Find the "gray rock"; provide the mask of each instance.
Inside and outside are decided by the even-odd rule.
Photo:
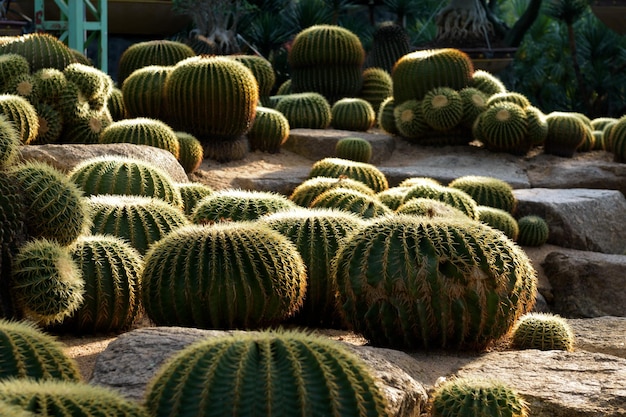
[[[203,338],[233,335],[237,331],[221,331],[174,327],[150,327],[135,330],[122,334],[115,340],[98,356],[90,383],[115,389],[128,398],[138,401],[143,401],[147,384],[167,359],[190,344]],[[424,388],[390,360],[387,354],[380,353],[376,349],[358,347],[350,345],[353,351],[370,366],[389,402],[392,416],[403,417],[419,416],[424,409],[428,396]],[[405,354],[401,352],[395,352],[396,358]],[[410,359],[407,355],[404,360]]]
[[[21,147],[21,160],[36,160],[48,163],[63,172],[69,172],[73,167],[87,159],[107,155],[115,155],[139,159],[147,162],[168,173],[175,182],[189,182],[188,177],[183,168],[174,156],[168,151],[153,146],[129,144],[47,144],[45,145],[30,145]]]
[[[294,152],[315,161],[328,157],[335,157],[335,150],[336,144],[340,139],[348,137],[358,137],[367,140],[372,146],[372,157],[370,163],[374,164],[378,164],[390,158],[395,148],[396,140],[390,135],[373,131],[365,132],[359,132],[331,129],[307,129],[299,128],[290,130],[289,139],[281,146],[287,150]]]
[[[589,251],[617,254],[623,254],[626,248],[626,197],[617,190],[576,189],[557,189],[533,188],[513,190],[518,201],[516,214],[517,218],[530,214],[539,215],[547,221],[550,231],[548,242],[561,247]]]
[[[602,317],[582,319],[566,319],[575,335],[575,349],[578,350],[601,353],[615,356],[626,359],[626,317],[602,316]]]
[[[542,265],[544,271],[551,284],[553,297],[551,305],[552,311],[565,317],[580,318],[611,316],[626,317],[626,255],[619,255],[570,250],[564,250],[552,252],[547,255]]]

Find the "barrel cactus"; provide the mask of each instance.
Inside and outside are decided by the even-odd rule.
[[[236,54],[229,56],[233,59],[243,64],[250,69],[256,79],[259,90],[259,99],[261,103],[264,103],[270,95],[276,81],[276,75],[270,61],[263,57],[258,55],[253,55]]]
[[[379,192],[389,188],[387,179],[383,173],[375,165],[367,163],[352,161],[344,159],[331,157],[329,158],[324,158],[315,162],[310,169],[308,177],[313,178],[318,176],[327,177],[333,177],[337,178],[344,176],[355,180],[360,181],[369,187],[375,192]]]
[[[311,26],[297,33],[289,51],[288,60],[291,70],[292,89],[294,93],[315,92],[321,94],[331,103],[343,97],[357,97],[362,85],[362,68],[365,58],[365,51],[358,36],[349,30],[340,26],[320,24]]]
[[[76,59],[68,46],[56,37],[48,33],[40,32],[17,36],[6,42],[0,43],[0,55],[10,53],[15,53],[21,55],[27,59],[32,73],[44,68],[54,68],[62,71],[69,64],[77,62]]]
[[[335,157],[348,160],[365,163],[369,163],[372,155],[372,146],[370,142],[362,138],[356,137],[346,137],[337,141],[335,148]]]
[[[423,183],[411,186],[405,195],[403,203],[406,203],[414,198],[428,198],[440,201],[450,205],[459,210],[471,219],[478,219],[477,207],[478,205],[474,199],[467,193],[459,189],[440,185]]]
[[[162,366],[148,385],[145,404],[151,416],[194,416],[214,414],[219,415],[310,416],[387,416],[387,403],[372,372],[359,357],[338,343],[319,336],[293,331],[264,331],[256,333],[213,338],[194,343],[178,353]],[[283,368],[291,371],[282,372]]]
[[[247,135],[251,151],[255,150],[272,153],[279,153],[282,145],[286,142],[289,137],[290,129],[289,121],[283,113],[274,109],[258,106],[256,110],[256,116],[251,128]]]
[[[517,92],[509,91],[505,91],[507,92],[502,92],[491,95],[489,97],[486,104],[489,106],[497,103],[506,102],[510,102],[516,104],[524,109],[532,105],[529,99],[521,93]]]
[[[516,155],[522,155],[526,154],[532,145],[531,141],[528,135],[528,125],[526,112],[523,108],[512,102],[504,101],[500,101],[489,106],[477,119],[473,127],[473,132],[474,138],[484,143],[486,148],[495,152],[504,152]]]
[[[70,180],[79,187],[88,196],[101,194],[128,195],[141,196],[159,198],[177,207],[182,207],[182,199],[171,178],[165,171],[148,163],[134,158],[119,156],[105,156],[89,158],[78,164],[68,173]]]
[[[14,123],[20,134],[22,144],[27,145],[34,141],[37,136],[39,125],[37,112],[34,106],[26,98],[13,94],[0,94],[0,113]]]
[[[477,208],[478,220],[496,229],[501,231],[510,239],[516,241],[519,234],[519,227],[516,219],[507,211],[497,208],[479,205]]]
[[[91,234],[106,234],[119,237],[128,242],[143,255],[148,250],[149,246],[177,228],[188,225],[189,221],[182,210],[160,199],[141,196],[93,195],[85,200],[91,214]]]
[[[54,143],[60,138],[63,128],[64,121],[60,112],[53,106],[44,102],[39,102],[35,104],[35,108],[38,118],[38,124],[37,137],[30,143],[36,145]]]
[[[125,398],[118,392],[105,387],[88,384],[83,382],[48,380],[41,381],[16,379],[8,381],[0,382],[0,402],[19,407],[36,415],[61,417],[92,416],[146,417],[148,414],[142,405]]]
[[[363,84],[359,94],[359,98],[366,100],[372,107],[377,115],[382,102],[393,94],[392,85],[392,81],[390,73],[380,68],[368,68],[363,71]]]
[[[0,380],[5,380],[13,378],[29,378],[35,380],[53,379],[75,381],[80,381],[81,378],[77,363],[63,352],[64,345],[53,336],[43,331],[32,322],[0,319],[0,354],[3,359],[3,365],[0,371]]]
[[[527,215],[517,219],[519,232],[518,236],[517,243],[523,246],[537,247],[546,243],[549,237],[549,226],[545,219],[537,215]]]
[[[377,121],[378,127],[385,132],[391,135],[395,135],[399,133],[396,124],[394,114],[395,105],[395,101],[393,97],[389,97],[381,102],[377,115]]]
[[[520,316],[531,310],[535,303],[536,273],[529,258],[522,250],[500,232],[479,222],[446,217],[433,219],[400,214],[372,221],[349,236],[340,246],[331,269],[339,289],[339,300],[346,322],[376,346],[408,349],[425,348],[482,349],[507,334]]]
[[[429,131],[430,127],[424,119],[422,101],[413,99],[408,100],[401,102],[401,103],[394,99],[394,103],[393,113],[395,128],[398,134],[412,143],[420,144],[427,131]]]
[[[3,93],[16,95],[24,98],[34,105],[38,100],[38,91],[36,87],[36,79],[32,73],[28,72],[22,74],[16,75],[10,78],[6,81]]]
[[[571,112],[559,112],[555,111],[548,114],[546,118],[548,125],[548,133],[545,139],[544,146],[544,152],[550,154],[563,157],[572,157],[580,145],[583,144],[588,136],[592,135],[592,130],[576,115]]]
[[[196,182],[185,182],[183,183],[176,183],[175,186],[180,192],[183,203],[183,210],[187,216],[191,216],[198,202],[214,192],[213,188],[202,183]]]
[[[473,63],[466,53],[454,48],[442,48],[436,49],[422,50],[411,52],[398,59],[392,71],[393,95],[398,104],[408,100],[422,100],[429,91],[438,87],[446,87],[456,90],[468,87],[471,81],[474,70]]]
[[[502,81],[498,77],[491,73],[485,70],[476,69],[472,75],[470,83],[470,86],[479,90],[483,92],[488,96],[495,95],[493,94],[503,93],[507,91],[506,87]]]
[[[31,72],[29,62],[24,56],[14,53],[5,53],[0,56],[0,91],[5,91],[8,80],[15,76],[22,74],[28,74]]]
[[[528,417],[529,413],[528,404],[519,393],[501,382],[496,380],[483,378],[455,377],[444,382],[435,388],[430,400],[431,415],[435,417],[456,416],[460,417],[481,416],[495,416]]]
[[[365,65],[366,68],[377,67],[382,69],[391,75],[395,63],[403,56],[407,54],[411,51],[411,43],[409,35],[404,27],[392,21],[384,21],[376,27],[372,36],[372,46],[370,51],[366,58]]]
[[[185,59],[197,55],[189,46],[181,42],[169,40],[149,40],[132,44],[121,54],[118,64],[118,81],[121,86],[134,71],[144,67],[155,65],[158,66],[172,66]]]
[[[532,312],[524,315],[518,319],[512,331],[511,346],[516,349],[562,350],[567,351],[571,351],[574,349],[575,339],[574,333],[566,319],[555,314],[547,313]]]
[[[167,76],[172,70],[174,66],[167,66],[151,65],[137,69],[127,76],[121,86],[121,90],[124,103],[124,107],[127,117],[143,117],[157,119],[167,119],[167,112],[165,104],[164,89],[165,81]]]
[[[7,168],[15,163],[19,154],[21,141],[19,134],[14,124],[5,116],[0,115],[0,169],[4,169]]]
[[[458,91],[462,101],[463,107],[463,114],[461,120],[461,125],[467,128],[471,129],[475,121],[479,116],[483,112],[487,109],[487,101],[488,97],[485,93],[478,89],[473,87],[467,87]]]
[[[539,108],[532,106],[527,106],[525,110],[528,130],[527,135],[530,142],[531,146],[541,146],[543,145],[548,134],[548,123],[545,115]]]
[[[108,111],[96,111],[85,108],[70,116],[61,108],[60,111],[64,121],[64,127],[57,142],[62,143],[89,144],[95,144],[99,143],[102,131],[113,122],[111,115]]]
[[[258,328],[276,324],[292,316],[302,305],[306,289],[306,268],[297,248],[288,238],[264,225],[251,222],[225,222],[209,226],[193,225],[175,230],[153,245],[144,257],[144,267],[141,279],[142,285],[142,303],[149,318],[158,325],[174,325],[204,328],[229,329],[239,328],[246,329]]]
[[[397,186],[391,187],[385,190],[375,194],[378,200],[388,207],[395,211],[403,202],[408,188],[404,187]]]
[[[317,196],[310,204],[310,208],[331,208],[353,213],[364,219],[368,219],[392,214],[392,210],[382,203],[375,197],[355,190],[338,187],[326,191]]]
[[[460,189],[468,194],[480,205],[492,207],[507,211],[512,214],[516,211],[517,201],[512,186],[504,180],[495,177],[480,175],[467,175],[456,178],[447,185],[450,187]]]
[[[325,129],[329,127],[331,123],[332,115],[331,107],[327,99],[321,94],[314,92],[306,92],[304,93],[295,93],[284,96],[276,105],[275,109],[283,114],[287,119],[289,123],[290,129],[302,128],[317,129]]]
[[[468,216],[465,213],[452,205],[436,199],[421,197],[409,199],[399,205],[394,211],[397,214],[401,214],[427,217],[427,218],[451,216],[455,217],[464,218]]]
[[[297,205],[281,194],[268,191],[243,190],[239,189],[224,189],[212,193],[198,202],[195,207],[191,215],[192,222],[199,224],[212,223],[222,221],[249,221],[257,219],[263,215],[293,208]]]
[[[626,117],[622,117],[614,121],[608,122],[603,131],[603,137],[605,144],[605,149],[613,154],[615,162],[623,163],[626,162]]]
[[[39,100],[51,104],[55,105],[60,95],[67,85],[67,80],[63,71],[55,68],[43,68],[32,73],[35,78],[35,88],[38,92]]]
[[[437,87],[427,92],[422,100],[422,112],[425,122],[432,128],[438,131],[446,131],[455,127],[461,122],[463,115],[463,101],[459,93],[454,89],[447,87]]]
[[[369,102],[360,98],[341,98],[334,103],[331,108],[331,126],[336,129],[356,131],[366,131],[372,128],[376,121],[376,114],[373,108]]]
[[[301,207],[309,207],[312,201],[320,194],[332,188],[339,187],[353,189],[369,195],[374,195],[375,193],[371,188],[362,182],[345,176],[335,177],[317,176],[305,180],[296,187],[290,195],[289,199]]]
[[[180,152],[180,147],[177,135],[171,127],[160,120],[142,117],[136,118],[129,118],[114,122],[104,128],[99,137],[99,143],[103,144],[120,143],[129,143],[133,144],[151,146],[165,150],[171,153],[174,157],[178,159]]]
[[[181,131],[174,131],[175,134],[178,140],[179,150],[178,161],[188,175],[199,168],[204,158],[204,153],[202,143],[193,135],[189,133]]]
[[[302,208],[293,210],[276,213],[261,217],[259,221],[289,238],[296,246],[305,264],[307,272],[307,286],[306,295],[303,306],[290,321],[296,323],[308,326],[334,328],[342,326],[336,303],[337,284],[330,279],[330,264],[342,238],[365,224],[359,216],[333,209],[308,209]]]
[[[123,119],[127,117],[127,113],[122,90],[117,87],[113,87],[109,96],[107,100],[106,106],[110,113],[111,117],[113,121],[117,121]]]
[[[91,108],[95,110],[100,110],[105,106],[113,88],[113,82],[109,75],[99,69],[92,66],[78,63],[74,63],[65,67],[63,72],[67,81],[75,84],[82,95],[89,103]]]
[[[244,64],[223,56],[203,56],[188,58],[176,64],[167,77],[164,89],[168,111],[166,122],[175,130],[187,131],[197,137],[203,143],[205,157],[224,161],[244,158],[246,152],[236,152],[242,148],[233,148],[224,145],[235,143],[250,130],[255,117],[258,100],[258,86],[254,75]]]

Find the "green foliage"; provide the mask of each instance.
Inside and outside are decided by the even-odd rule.
[[[175,134],[178,140],[179,148],[178,162],[179,162],[187,174],[194,172],[201,164],[204,158],[204,152],[202,144],[196,137],[189,133],[180,131],[176,131]]]
[[[169,40],[150,40],[132,44],[121,54],[118,64],[118,83],[123,86],[125,81],[135,70],[152,65],[163,66],[172,66],[185,59],[196,55],[192,48],[180,42]]]
[[[330,278],[330,264],[338,248],[340,241],[353,231],[365,224],[360,217],[346,212],[332,209],[306,209],[303,208],[276,213],[261,217],[259,221],[289,238],[296,246],[304,262],[307,272],[307,284],[306,295],[303,306],[290,321],[307,326],[320,327],[341,327],[340,315],[336,303],[337,284]]]
[[[536,273],[527,255],[509,239],[502,239],[502,233],[477,221],[447,217],[428,219],[416,216],[399,214],[374,220],[353,233],[341,244],[333,263],[332,273],[338,284],[340,304],[346,320],[356,332],[363,334],[372,345],[405,349],[425,348],[482,349],[508,333],[518,317],[532,309],[535,301]]]
[[[572,351],[575,343],[575,336],[569,324],[566,319],[554,314],[533,312],[520,317],[517,322],[512,331],[511,347],[518,349],[561,350],[568,351]]]
[[[88,211],[82,198],[84,193],[63,173],[55,168],[42,162],[32,161],[16,165],[11,170],[10,175],[19,185],[22,193],[26,216],[25,221],[29,234],[34,237],[50,239],[65,245],[72,243],[87,227]]]
[[[148,413],[142,405],[127,399],[117,392],[105,387],[93,385],[82,382],[49,380],[41,381],[19,379],[0,382],[0,401],[8,404],[17,406],[36,415],[62,417],[74,417],[81,416],[88,417],[105,416],[128,417],[148,417]]]
[[[356,98],[349,98],[345,97],[336,101],[331,108],[331,124],[333,128],[337,129],[355,131],[366,131],[374,126],[376,119],[376,115],[370,103],[364,99]]]
[[[339,178],[344,176],[362,182],[375,192],[379,192],[389,188],[387,179],[384,174],[373,164],[359,162],[338,158],[325,158],[315,162],[312,166],[309,172],[308,178],[312,178],[318,176]]]
[[[517,219],[519,232],[517,243],[523,246],[530,246],[537,247],[546,243],[549,237],[549,225],[542,217],[535,215],[527,215]]]
[[[387,416],[387,403],[371,371],[360,358],[338,343],[315,335],[291,331],[263,331],[263,332],[208,339],[191,345],[173,357],[161,368],[148,385],[145,403],[150,415],[159,417],[175,415],[181,417],[214,414],[221,415],[307,416]]]
[[[289,199],[299,206],[304,207],[309,207],[312,201],[320,194],[330,189],[339,187],[353,189],[369,195],[374,195],[375,193],[371,188],[362,182],[345,176],[335,177],[317,176],[305,180],[297,186],[295,188],[290,195]]]
[[[257,106],[255,119],[250,130],[247,135],[251,150],[255,150],[272,153],[279,153],[282,145],[286,142],[289,137],[290,129],[289,121],[284,114],[277,110],[260,106]]]
[[[0,371],[0,381],[15,378],[27,378],[35,380],[53,379],[73,381],[81,381],[81,376],[76,362],[65,354],[63,350],[65,346],[54,337],[42,331],[31,322],[0,319],[0,355],[3,365]]]
[[[345,137],[337,141],[335,148],[335,155],[337,158],[355,161],[365,163],[369,163],[372,155],[372,146],[369,141],[358,137]]]
[[[316,197],[310,204],[310,208],[319,208],[336,209],[355,214],[364,219],[368,219],[386,215],[392,214],[392,210],[381,202],[374,196],[355,190],[346,188],[336,187],[323,192]]]
[[[314,92],[307,92],[305,93],[295,93],[284,96],[281,99],[276,105],[275,109],[283,114],[287,119],[289,123],[290,129],[302,128],[317,129],[327,129],[330,125],[332,116],[331,107],[327,99],[321,94]]]
[[[182,210],[160,199],[141,196],[128,196],[103,194],[92,196],[86,199],[91,215],[91,234],[108,234],[122,238],[128,242],[143,255],[148,249],[150,245],[159,240],[172,231],[178,228],[190,224]]]
[[[99,143],[103,144],[120,143],[129,143],[133,144],[151,146],[165,150],[171,153],[175,158],[179,159],[180,147],[177,135],[171,127],[160,120],[143,117],[136,118],[128,118],[112,123],[103,129],[99,138]]]
[[[78,309],[83,301],[84,283],[81,270],[72,258],[67,248],[47,239],[35,239],[28,242],[19,248],[12,267],[12,290],[18,305],[28,318],[43,325],[53,324],[61,321]]]
[[[105,156],[89,158],[78,164],[68,173],[69,179],[79,187],[88,196],[101,194],[128,195],[141,196],[159,198],[177,207],[182,207],[181,197],[170,176],[163,170],[144,161],[128,157],[103,155]]]
[[[527,417],[529,413],[528,405],[521,395],[500,381],[481,378],[467,378],[456,377],[448,380],[436,387],[431,397],[431,413],[433,417],[456,416],[460,417],[481,416],[496,416]]]
[[[256,222],[224,222],[210,226],[192,225],[175,230],[153,245],[145,256],[142,277],[142,302],[148,317],[158,325],[172,325],[222,329],[252,329],[276,324],[293,315],[302,305],[306,288],[306,270],[302,259],[295,245],[280,233]]]
[[[460,189],[468,194],[480,205],[492,207],[504,210],[513,215],[517,206],[517,200],[514,194],[512,186],[505,181],[494,177],[475,175],[467,175],[455,179],[448,184],[449,187]]]
[[[167,75],[173,70],[173,66],[169,66],[150,65],[135,70],[126,77],[121,87],[123,98],[126,117],[143,117],[157,119],[166,119],[168,116],[165,109],[165,96],[164,88]]]
[[[236,189],[224,189],[212,193],[198,202],[197,203],[191,215],[191,219],[194,223],[201,224],[211,223],[223,221],[250,221],[255,220],[262,216],[267,214],[290,209],[295,208],[295,204],[285,196],[274,192]]]

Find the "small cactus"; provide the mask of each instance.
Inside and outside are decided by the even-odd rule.
[[[137,69],[131,73],[125,78],[121,88],[126,116],[131,118],[142,117],[162,120],[167,118],[167,112],[165,104],[164,90],[165,80],[169,73],[173,70],[173,66],[165,66],[151,65]]]
[[[488,106],[498,103],[505,102],[510,102],[516,104],[524,109],[532,105],[530,101],[527,97],[522,94],[517,92],[508,91],[494,94],[489,97],[486,104]]]
[[[250,69],[255,78],[256,79],[259,91],[259,99],[261,103],[269,97],[276,81],[276,75],[270,61],[263,57],[258,55],[251,55],[235,54],[230,56],[231,58],[243,64]]]
[[[341,98],[334,103],[331,108],[331,124],[333,128],[342,130],[359,131],[366,131],[372,128],[376,121],[376,115],[373,108],[369,102],[360,98]]]
[[[309,207],[312,201],[320,194],[332,188],[339,187],[353,189],[373,196],[376,193],[368,186],[360,181],[343,176],[338,178],[334,177],[317,176],[308,179],[299,184],[290,195],[289,199],[301,207]]]
[[[507,92],[506,87],[502,81],[490,72],[484,70],[476,69],[472,75],[470,83],[470,86],[479,90],[483,92],[488,96],[500,93]]]
[[[14,53],[5,53],[0,55],[0,91],[5,91],[8,80],[15,76],[23,74],[28,74],[31,72],[29,63],[27,59],[21,55]]]
[[[551,112],[546,117],[548,125],[548,133],[545,139],[544,146],[544,152],[550,154],[563,157],[573,157],[578,147],[582,145],[592,133],[591,129],[582,119],[572,112]]]
[[[279,153],[282,145],[286,142],[289,137],[290,129],[290,125],[288,119],[280,112],[274,109],[258,106],[256,110],[256,116],[251,128],[247,135],[251,151],[255,150],[272,153]]]
[[[38,116],[38,124],[39,126],[36,137],[31,144],[42,144],[55,143],[61,136],[64,122],[60,112],[51,105],[44,102],[39,102],[34,106]]]
[[[90,107],[95,110],[101,110],[105,105],[113,87],[113,81],[106,73],[92,66],[78,63],[73,63],[64,68],[63,72],[67,81],[76,85],[81,95],[90,103]]]
[[[504,210],[492,207],[479,205],[477,208],[478,220],[496,229],[501,231],[510,239],[516,241],[519,234],[519,227],[516,219],[508,212]]]
[[[369,141],[358,137],[346,137],[337,141],[335,148],[335,155],[337,158],[355,161],[365,163],[369,163],[372,155],[372,146]]]
[[[467,87],[458,91],[462,101],[463,107],[463,113],[461,123],[464,127],[471,129],[475,121],[479,116],[483,112],[487,109],[487,102],[488,98],[487,94],[476,88],[472,87]]]
[[[535,215],[527,215],[517,219],[519,231],[517,243],[523,246],[537,247],[546,243],[549,237],[549,227],[547,222],[542,217]]]
[[[222,221],[248,221],[255,220],[264,215],[275,212],[295,208],[295,204],[285,196],[277,193],[266,191],[250,191],[238,189],[225,189],[214,192],[198,201],[190,217],[193,222],[199,224],[212,223]]]
[[[202,143],[193,135],[189,133],[180,131],[176,131],[175,134],[178,140],[179,148],[178,162],[179,162],[187,174],[191,174],[199,168],[204,158],[204,153]]]
[[[5,116],[0,115],[0,171],[14,164],[18,156],[21,142],[19,133],[16,129],[14,124]]]
[[[511,346],[516,349],[562,350],[571,352],[574,348],[575,336],[569,324],[566,319],[555,314],[549,313],[541,313],[533,312],[524,315],[518,319],[512,331]]]
[[[377,122],[379,127],[385,132],[391,135],[395,135],[399,133],[397,128],[394,114],[395,104],[393,97],[388,97],[381,102],[377,115]]]
[[[360,181],[369,187],[375,192],[379,192],[389,188],[387,179],[383,173],[373,164],[359,162],[338,158],[324,158],[315,162],[310,169],[308,177],[313,178],[318,176],[327,177],[333,177],[338,178],[344,176],[355,180]]]
[[[128,115],[126,110],[126,106],[124,102],[123,93],[121,89],[115,86],[111,91],[111,93],[107,100],[107,108],[111,115],[112,121],[118,121],[127,117]]]
[[[431,129],[424,118],[422,102],[423,101],[411,99],[400,103],[396,100],[393,112],[395,127],[399,135],[405,138],[412,143],[420,144],[420,139]]]
[[[283,114],[288,120],[290,129],[302,128],[317,129],[327,129],[330,125],[332,116],[331,107],[327,99],[319,93],[310,92],[304,93],[296,93],[284,96],[276,105],[275,109]]]
[[[446,131],[455,127],[460,123],[463,116],[463,101],[460,95],[456,90],[446,87],[438,87],[427,92],[422,101],[422,112],[425,122],[432,128],[438,131]]]
[[[67,85],[67,80],[63,71],[53,68],[43,68],[34,72],[33,75],[35,78],[35,88],[38,92],[38,99],[49,104],[55,105],[61,94],[65,89]]]

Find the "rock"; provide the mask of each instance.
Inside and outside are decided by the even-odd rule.
[[[538,215],[546,220],[550,229],[548,242],[561,247],[589,251],[617,254],[623,254],[626,248],[626,197],[618,191],[614,190],[579,189],[557,189],[534,188],[513,190],[518,202],[516,218],[531,214]]]
[[[21,147],[21,160],[36,160],[48,163],[63,172],[69,172],[76,165],[87,159],[105,155],[116,155],[143,160],[167,172],[175,182],[189,182],[188,177],[183,168],[174,156],[168,151],[152,146],[119,143],[121,144],[61,144],[29,145]]]
[[[575,335],[575,349],[584,351],[601,353],[615,356],[626,359],[626,317],[603,316],[603,317],[580,319],[566,319]]]
[[[626,268],[626,255],[619,255],[562,249],[564,250],[548,253],[542,265],[543,269],[551,285],[553,298],[551,305],[551,311],[565,317],[580,318],[611,316],[626,317],[626,276],[624,272]]]
[[[90,383],[107,387],[117,390],[130,399],[142,401],[147,384],[168,358],[190,344],[203,338],[233,335],[237,331],[222,331],[175,327],[149,327],[130,331],[121,335],[115,340],[98,356]],[[386,355],[372,348],[365,348],[349,345],[352,350],[368,364],[380,381],[380,386],[389,400],[392,416],[403,417],[419,416],[424,409],[427,399],[426,391],[419,383],[407,375],[401,368],[390,361]],[[397,352],[396,358],[406,354]],[[405,361],[411,359],[406,355]]]
[[[281,146],[287,150],[294,152],[315,161],[328,157],[335,157],[335,150],[336,144],[340,139],[348,137],[358,137],[367,140],[372,146],[372,155],[370,163],[374,164],[378,164],[390,158],[394,151],[396,142],[395,138],[385,133],[377,133],[373,130],[368,132],[359,132],[331,129],[307,129],[299,128],[290,130],[289,139]]]

